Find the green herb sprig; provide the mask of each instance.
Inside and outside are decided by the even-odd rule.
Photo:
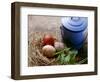
[[[76,57],[78,53],[78,50],[67,48],[66,48],[62,50],[58,52],[57,51],[55,55],[57,55],[57,59],[58,63],[62,65],[71,64],[81,64],[87,61],[87,58],[84,59],[78,62],[76,61]]]

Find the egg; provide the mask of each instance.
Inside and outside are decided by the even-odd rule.
[[[50,45],[46,45],[42,48],[42,52],[44,56],[49,57],[54,57],[56,49],[52,46]]]
[[[64,43],[60,42],[56,42],[55,41],[54,46],[57,51],[64,49]]]
[[[52,45],[53,47],[55,39],[54,38],[52,35],[48,34],[46,34],[43,38],[43,45]]]

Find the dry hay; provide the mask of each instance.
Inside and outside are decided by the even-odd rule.
[[[30,36],[35,38],[29,38],[32,40],[29,40],[28,47],[28,66],[44,66],[53,65],[57,65],[56,59],[54,58],[48,58],[42,54],[42,50],[43,44],[42,46],[42,41],[41,37],[43,37],[43,33],[39,34],[41,33],[34,33]],[[40,35],[40,36],[39,37],[39,35]]]

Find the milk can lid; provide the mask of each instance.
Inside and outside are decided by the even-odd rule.
[[[81,31],[85,29],[86,28],[87,28],[88,21],[87,17],[76,17],[72,16],[74,17],[63,17],[61,21],[62,21],[62,25],[69,30],[74,31]]]

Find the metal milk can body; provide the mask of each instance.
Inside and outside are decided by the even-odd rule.
[[[64,42],[69,41],[70,41],[70,42],[74,48],[79,49],[81,48],[86,38],[87,33],[86,29],[87,31],[87,27],[88,23],[87,17],[63,17],[61,21],[62,23],[61,30],[61,34]]]

